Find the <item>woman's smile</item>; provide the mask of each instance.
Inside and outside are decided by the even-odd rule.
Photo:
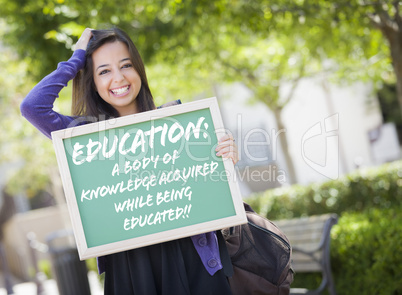
[[[106,102],[116,109],[120,116],[128,115],[137,113],[137,104],[136,99],[141,88],[142,84],[141,78],[133,66],[128,49],[125,43],[117,41],[111,43],[107,43],[98,48],[92,55],[94,74],[94,82],[99,96]]]
[[[129,93],[130,85],[127,85],[119,88],[111,89],[110,92],[116,96],[119,97],[123,96]]]

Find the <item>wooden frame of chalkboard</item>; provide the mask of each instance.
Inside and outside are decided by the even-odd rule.
[[[215,156],[215,149],[219,138],[226,134],[216,98],[209,98],[179,105],[83,125],[52,132],[53,141],[78,251],[81,260],[168,241],[241,224],[247,222],[241,196],[236,179],[234,166],[231,160]]]

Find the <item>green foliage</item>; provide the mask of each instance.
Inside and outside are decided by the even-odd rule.
[[[322,275],[318,273],[295,273],[294,278],[294,280],[291,285],[291,288],[301,288],[311,290],[317,289],[320,284],[322,280]],[[321,294],[327,295],[330,293],[326,290]],[[340,294],[339,291],[338,294]]]
[[[85,260],[85,261],[88,271],[92,271],[98,274],[97,262],[96,258],[92,258]],[[103,274],[97,276],[101,285],[104,285],[105,273],[101,273]]]
[[[38,267],[40,272],[44,273],[47,279],[54,279],[52,272],[52,268],[51,261],[47,259],[43,259],[38,262]],[[96,273],[98,273],[97,263],[96,258],[92,258],[85,260],[86,266],[88,270],[88,271],[92,271]],[[98,276],[98,278],[101,284],[105,283],[104,282],[104,274]],[[34,271],[32,268],[32,276],[35,276]]]
[[[87,268],[90,271],[97,271],[97,263],[96,258],[91,258],[86,260],[85,260]]]
[[[344,213],[331,233],[332,238],[331,253],[331,259],[332,267],[338,293],[347,295],[362,294],[402,294],[402,277],[400,274],[402,262],[402,257],[401,246],[402,234],[401,227],[402,221],[401,206],[389,209],[371,209],[367,210],[363,213]]]
[[[214,84],[236,81],[243,81],[253,92],[256,99],[262,101],[273,110],[280,111],[292,97],[292,91],[285,94],[285,99],[279,99],[280,87],[285,81],[293,90],[301,78],[323,71],[336,71],[339,75],[332,78],[345,77],[349,80],[364,79],[377,80],[393,71],[389,60],[385,57],[389,55],[388,46],[379,30],[374,30],[367,15],[375,14],[380,8],[377,4],[363,5],[361,1],[331,1],[321,0],[316,2],[283,0],[273,1],[226,0],[206,1],[154,0],[76,1],[54,0],[20,0],[16,1],[0,0],[0,32],[2,43],[23,59],[18,63],[25,66],[24,76],[18,79],[18,84],[6,82],[7,89],[24,85],[18,91],[23,97],[32,84],[29,80],[37,81],[56,68],[57,63],[70,57],[72,47],[85,27],[100,28],[119,26],[130,34],[139,49],[147,67],[150,84],[158,105],[178,97],[185,102],[197,95],[204,97],[212,96]],[[31,171],[25,171],[28,182],[14,177],[16,181],[13,187],[22,190],[36,183],[30,190],[36,191],[42,188],[47,181],[46,175],[52,170],[50,161],[42,164],[40,160],[27,157],[24,162],[34,162]],[[30,154],[17,144],[8,148],[24,158]],[[37,154],[53,154],[49,144],[44,142]],[[34,134],[22,143],[26,146],[37,144]],[[13,77],[15,72],[10,69],[2,69],[3,77]],[[29,134],[35,133],[23,124],[18,131]],[[10,122],[19,120],[17,107],[17,111],[10,113]],[[6,129],[5,138],[13,137],[14,128]],[[392,17],[395,13],[390,5],[383,5],[381,9],[387,9]],[[14,96],[13,100],[16,106],[21,99]],[[330,59],[333,63],[323,63]]]
[[[337,294],[349,295],[362,294],[375,294],[379,295],[402,294],[402,278],[400,274],[400,267],[402,263],[402,253],[399,248],[402,237],[401,227],[402,221],[401,207],[386,209],[368,209],[363,212],[346,213],[341,216],[331,232],[331,263]],[[317,288],[322,279],[320,274],[314,273],[296,273],[292,288],[304,288],[313,289]]]
[[[367,208],[390,208],[394,206],[400,206],[402,203],[402,161],[398,161],[373,168],[361,169],[348,175],[341,177],[337,180],[333,180],[322,183],[314,183],[306,186],[298,185],[270,190],[252,195],[247,201],[256,211],[272,220],[284,218],[288,218],[328,213],[336,213],[340,214],[346,211],[362,211]]]
[[[0,136],[0,163],[7,163],[9,166],[6,182],[8,191],[12,195],[23,192],[29,197],[33,197],[40,191],[47,189],[49,182],[50,176],[57,173],[57,165],[53,147],[51,141],[41,134],[29,123],[21,117],[19,106],[23,98],[34,85],[32,78],[28,74],[28,69],[33,66],[21,59],[11,48],[6,46],[0,46],[0,62],[3,66],[0,75],[0,102],[1,106],[0,111],[0,124],[2,127],[2,132]],[[60,93],[60,97],[55,104],[55,109],[63,113],[68,113],[69,103],[65,98],[71,96],[71,89],[67,88]],[[0,37],[3,37],[6,32],[5,23],[0,20]]]
[[[27,64],[19,60],[18,56],[9,47],[0,47],[0,62],[3,66],[0,75],[0,101],[1,105],[0,112],[0,123],[2,127],[2,132],[0,136],[0,162],[11,164],[8,171],[7,180],[9,193],[14,194],[16,191],[21,192],[27,185],[21,185],[29,179],[30,186],[36,191],[44,187],[47,177],[45,172],[37,173],[39,168],[43,166],[42,162],[38,156],[46,154],[47,147],[43,145],[38,136],[34,136],[35,144],[30,144],[28,139],[36,133],[35,128],[25,123],[21,118],[19,106],[23,96],[30,88],[33,84],[31,80],[26,74],[28,66]],[[23,165],[21,155],[25,156],[30,165],[24,166],[23,170],[18,171]],[[4,23],[0,21],[0,37],[4,32]],[[36,193],[32,192],[32,196]]]
[[[396,126],[399,138],[399,142],[402,142],[402,118],[400,110],[398,106],[398,102],[396,98],[397,96],[396,89],[396,85],[392,84],[384,84],[382,88],[379,90],[377,94],[381,109],[384,122],[393,122]]]
[[[396,100],[395,101],[396,95],[396,85],[388,84],[384,84],[382,88],[378,92],[378,97],[381,108],[383,114],[384,122],[393,122],[397,125],[402,126],[402,118],[398,108],[398,104]]]
[[[246,200],[256,211],[272,220],[330,213],[337,213],[340,217],[338,223],[331,232],[331,261],[334,278],[338,294],[402,294],[402,280],[400,274],[400,267],[402,263],[402,255],[400,250],[402,215],[402,160],[374,168],[362,169],[336,180],[304,186],[299,185],[271,190],[257,194]],[[307,274],[301,273],[295,275],[295,280],[291,287],[304,287],[313,289],[317,288],[322,276],[318,274]]]
[[[50,260],[45,260],[43,259],[39,261],[38,264],[39,271],[46,275],[47,280],[52,278],[52,273],[51,264]]]
[[[385,58],[389,52],[380,32],[373,29],[367,16],[376,12],[376,5],[363,5],[358,1],[320,1],[316,2],[281,0],[272,2],[240,0],[194,1],[163,0],[95,1],[38,1],[22,0],[11,3],[7,0],[0,0],[3,9],[0,14],[8,26],[3,42],[11,46],[32,65],[28,70],[37,80],[54,69],[59,61],[67,59],[71,54],[71,48],[85,27],[102,28],[117,25],[131,34],[147,64],[165,63],[170,67],[180,63],[187,75],[197,80],[198,70],[208,70],[215,80],[242,80],[251,85],[258,99],[265,99],[268,94],[275,103],[279,81],[294,79],[294,72],[299,73],[301,68],[329,58],[335,61],[330,70],[337,70],[350,80],[366,77],[376,78],[386,69],[392,71],[389,61]],[[169,70],[165,67],[165,73],[169,77]],[[301,76],[312,74],[308,70]]]

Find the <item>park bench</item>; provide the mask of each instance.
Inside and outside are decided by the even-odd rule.
[[[330,259],[330,232],[333,225],[337,223],[337,214],[325,214],[315,216],[305,217],[286,220],[278,220],[273,222],[287,235],[292,247],[292,267],[296,274],[304,272],[320,272],[322,275],[322,281],[318,288],[314,290],[310,290],[299,288],[292,288],[289,294],[321,294],[327,288],[330,295],[336,295],[334,283],[331,270]]]

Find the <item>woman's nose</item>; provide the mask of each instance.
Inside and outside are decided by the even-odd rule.
[[[116,70],[114,76],[114,82],[122,82],[120,81],[124,80],[124,76],[122,72],[120,70]]]

